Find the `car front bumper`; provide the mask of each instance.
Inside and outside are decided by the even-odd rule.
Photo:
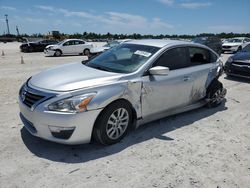
[[[63,144],[80,144],[89,143],[91,140],[92,132],[95,121],[97,117],[101,111],[101,109],[88,111],[80,113],[64,113],[48,111],[45,110],[42,104],[38,105],[33,111],[27,106],[23,102],[19,96],[19,100],[20,116],[22,121],[26,129],[33,135],[49,141],[55,142]],[[58,130],[72,130],[67,132],[71,136],[67,139],[58,138],[58,133],[53,132],[55,128]]]
[[[54,50],[44,49],[44,52],[45,56],[54,56],[55,52]]]
[[[222,51],[227,51],[236,52],[238,50],[239,46],[229,46],[231,47],[227,46],[229,47],[222,46]]]
[[[230,76],[240,77],[244,78],[248,78],[249,80],[250,76],[250,65],[240,65],[233,62],[233,63],[230,64],[226,64],[224,68],[226,74]]]
[[[20,51],[23,52],[28,52],[29,48],[28,46],[20,46]]]

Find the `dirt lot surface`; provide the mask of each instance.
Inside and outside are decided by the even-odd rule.
[[[137,188],[144,187],[191,187],[248,188],[250,183],[250,85],[248,81],[236,79],[228,79],[222,76],[221,80],[228,91],[226,102],[218,108],[212,109],[202,108],[178,115],[162,119],[143,126],[129,134],[121,143],[106,147],[95,144],[90,144],[75,146],[67,146],[53,143],[33,137],[24,129],[19,117],[18,100],[18,91],[23,82],[32,75],[51,66],[82,60],[84,56],[50,57],[44,57],[44,53],[19,53],[19,43],[10,43],[6,44],[0,43],[0,53],[4,50],[5,56],[0,56],[0,161],[0,188],[13,187],[85,187],[89,188],[104,187],[133,187]],[[229,55],[222,55],[223,62],[227,59]],[[24,64],[21,64],[21,56],[23,56]]]

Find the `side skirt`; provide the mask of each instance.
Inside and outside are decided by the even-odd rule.
[[[148,117],[144,118],[137,119],[136,128],[137,128],[143,124],[151,122],[162,118],[177,114],[181,113],[195,109],[199,108],[207,104],[207,102],[206,100],[202,100],[198,102],[187,106],[174,109],[170,110],[168,110],[164,112],[158,114],[154,114]]]

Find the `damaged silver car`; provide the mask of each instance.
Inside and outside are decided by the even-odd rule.
[[[149,122],[167,116],[197,108],[206,105],[209,107],[215,107],[221,104],[226,92],[222,84],[218,79],[221,74],[222,64],[217,54],[208,47],[198,44],[180,41],[164,40],[131,40],[107,51],[100,55],[86,62],[68,64],[49,69],[31,77],[21,88],[19,95],[20,115],[25,127],[32,135],[55,142],[66,144],[80,144],[90,142],[92,138],[103,144],[112,144],[120,141],[127,133],[131,128],[135,128],[144,123]]]

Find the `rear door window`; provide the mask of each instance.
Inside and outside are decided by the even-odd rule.
[[[157,60],[156,61],[154,65],[155,66],[163,66],[167,67],[171,70],[174,70],[187,67],[189,66],[189,61],[187,57],[187,49],[184,47],[176,47],[178,48],[171,49],[167,51]]]
[[[73,41],[67,41],[69,42],[65,42],[63,45],[63,46],[67,46],[74,45],[76,43]]]
[[[75,41],[75,45],[85,44],[84,43],[83,41],[75,40],[74,43]]]
[[[206,64],[214,62],[217,60],[217,56],[214,55],[214,57],[210,51],[202,48],[196,47],[190,47],[188,48],[190,63],[191,63],[190,65],[192,66]]]

